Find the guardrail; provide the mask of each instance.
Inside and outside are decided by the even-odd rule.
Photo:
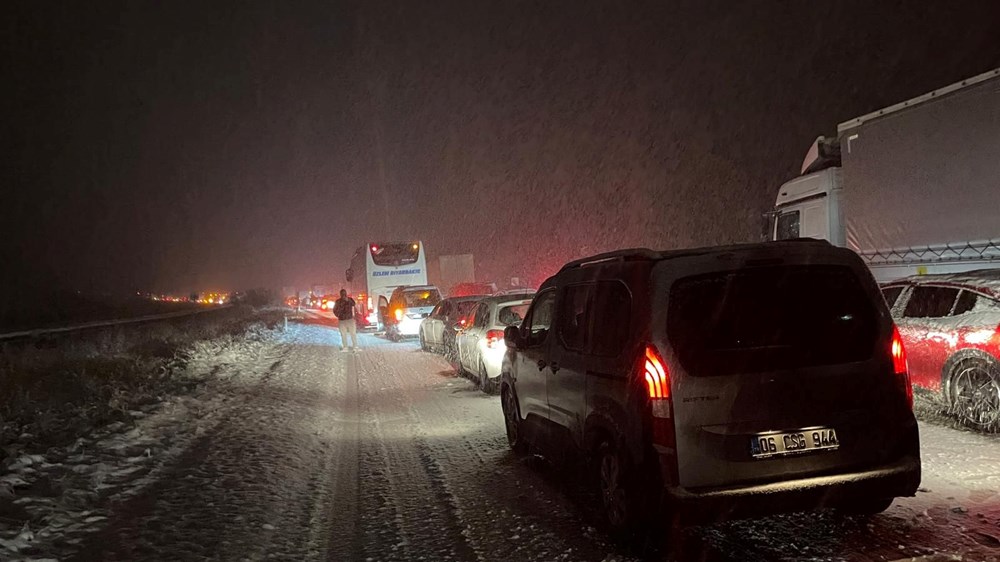
[[[0,341],[9,339],[28,338],[95,328],[110,327],[129,324],[162,320],[192,315],[229,308],[231,305],[226,304],[219,306],[214,306],[210,308],[200,308],[175,312],[141,316],[132,318],[95,321],[62,327],[24,330],[0,334]]]
[[[1000,261],[1000,240],[982,240],[958,243],[933,245],[926,246],[875,250],[858,253],[868,265],[892,265],[925,262],[937,263],[952,262],[983,261]]]

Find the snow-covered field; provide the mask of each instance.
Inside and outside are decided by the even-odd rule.
[[[537,458],[516,458],[506,446],[498,397],[481,394],[470,381],[456,377],[442,358],[419,351],[414,343],[392,344],[370,335],[361,335],[363,349],[356,354],[339,352],[339,333],[327,324],[293,324],[276,339],[205,350],[191,368],[216,374],[193,394],[136,413],[134,427],[109,427],[66,448],[14,460],[0,476],[0,494],[15,498],[15,512],[1,514],[6,523],[31,520],[32,525],[2,535],[0,559],[163,560],[626,560],[637,556],[615,547],[599,529],[588,493]],[[646,554],[655,559],[714,560],[891,560],[933,555],[926,560],[1000,560],[1000,440],[923,423],[924,483],[917,497],[897,501],[887,513],[868,520],[845,518],[832,513],[802,514],[688,529]]]

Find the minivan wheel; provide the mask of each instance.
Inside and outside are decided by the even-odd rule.
[[[984,358],[972,357],[961,361],[953,368],[949,383],[949,409],[966,425],[980,429],[1000,429],[1000,375],[996,364]]]
[[[522,424],[518,410],[517,402],[513,392],[510,388],[505,386],[502,392],[502,409],[504,414],[505,426],[509,446],[515,453],[522,454],[527,452],[527,444],[522,433],[521,423]]]
[[[623,538],[636,530],[637,523],[641,520],[638,501],[630,463],[621,451],[609,440],[604,440],[598,446],[596,458],[598,483],[603,509],[603,514],[613,536]]]

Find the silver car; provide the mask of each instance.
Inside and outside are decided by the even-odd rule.
[[[482,389],[486,392],[491,393],[499,380],[503,358],[506,351],[504,340],[504,329],[509,326],[519,326],[531,302],[532,294],[489,296],[480,301],[470,322],[457,336],[459,370],[478,377]]]
[[[454,346],[456,330],[464,326],[475,309],[477,303],[486,295],[471,295],[473,296],[452,297],[442,300],[434,309],[426,319],[422,320],[419,335],[422,350],[446,353],[450,347]]]

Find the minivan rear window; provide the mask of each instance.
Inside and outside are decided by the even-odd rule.
[[[766,267],[706,274],[681,279],[672,286],[668,308],[667,333],[671,344],[684,369],[693,376],[706,376],[788,369],[861,361],[871,357],[877,337],[877,310],[850,267],[803,265]]]

